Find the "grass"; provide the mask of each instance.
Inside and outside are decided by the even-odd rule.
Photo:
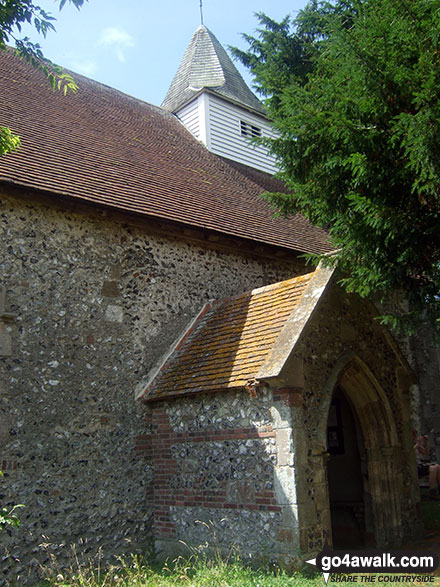
[[[44,579],[37,587],[169,587],[173,586],[202,587],[324,587],[325,583],[322,575],[311,566],[302,572],[289,573],[269,565],[253,568],[245,564],[234,551],[225,560],[219,553],[210,559],[196,551],[187,558],[179,557],[162,565],[157,564],[152,559],[134,556],[120,560],[115,564],[104,567],[101,556],[85,561],[79,561],[73,550],[69,569],[58,567],[56,560],[42,569]],[[399,580],[397,575],[389,575],[385,581],[379,581],[377,575],[371,575],[369,581],[365,581],[365,575],[346,576],[346,581],[334,581],[330,578],[328,585],[354,584],[382,586],[415,585],[422,587],[426,585],[440,587],[440,577],[435,577],[433,582],[408,582],[408,575]],[[422,518],[427,529],[440,529],[440,502],[421,501]]]
[[[67,572],[53,567],[44,569],[45,573],[48,578],[40,583],[38,587],[168,587],[172,586],[205,587],[282,587],[286,586],[311,587],[322,587],[323,583],[322,575],[318,574],[313,571],[302,573],[298,572],[289,575],[280,569],[262,568],[252,568],[242,563],[238,557],[225,561],[217,556],[213,561],[201,556],[193,556],[188,559],[181,557],[172,562],[159,566],[139,557],[132,557],[131,560],[121,559],[118,564],[110,566],[104,571],[91,564],[87,567],[71,567]]]
[[[117,565],[110,566],[104,571],[97,565],[90,564],[86,567],[71,568],[66,572],[52,567],[46,570],[48,578],[39,584],[39,587],[169,587],[173,586],[202,587],[270,587],[324,587],[325,583],[322,575],[313,571],[297,572],[289,574],[281,570],[267,567],[255,569],[245,565],[237,558],[225,561],[217,556],[213,561],[201,556],[193,556],[188,559],[180,557],[171,563],[158,566],[138,557],[119,561]],[[408,585],[407,581],[397,581],[397,576],[390,576],[386,582],[378,581],[378,577],[373,575],[369,582],[362,581],[360,576],[353,575],[342,582],[329,580],[328,585],[355,584],[373,584],[378,587],[393,585]],[[436,577],[434,582],[424,582],[410,583],[419,587],[426,585],[440,586],[440,578]]]

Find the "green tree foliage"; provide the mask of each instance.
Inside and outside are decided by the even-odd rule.
[[[39,44],[33,43],[26,37],[22,38],[18,37],[24,24],[31,24],[44,38],[50,30],[54,30],[54,17],[42,9],[31,0],[0,0],[0,51],[6,50],[8,42],[15,42],[16,54],[44,73],[48,80],[53,90],[58,89],[66,93],[70,91],[76,91],[77,87],[72,77],[61,68],[45,58]],[[20,143],[19,137],[13,134],[10,129],[0,127],[0,156],[19,148]],[[79,9],[86,0],[68,0],[68,1]],[[67,0],[59,0],[59,10],[63,8]]]
[[[421,310],[426,310],[438,328],[440,320],[440,0],[336,0],[326,2],[312,1],[293,21],[287,16],[280,24],[261,14],[257,15],[261,25],[255,37],[246,35],[249,51],[232,50],[253,73],[257,88],[263,97],[280,137],[267,142],[280,161],[282,178],[293,193],[267,195],[284,214],[302,213],[316,225],[326,228],[338,254],[334,257],[346,277],[342,280],[347,289],[363,296],[385,297],[395,291],[404,291],[413,310],[400,316],[399,323],[413,323]],[[396,325],[395,318],[387,317]]]
[[[24,506],[16,505],[11,508],[0,507],[0,532],[5,530],[11,527],[18,527],[20,523],[19,519],[15,512],[18,508]]]

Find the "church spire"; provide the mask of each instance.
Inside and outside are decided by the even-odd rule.
[[[162,105],[167,110],[175,112],[194,98],[202,91],[206,89],[223,98],[255,111],[263,115],[265,114],[262,104],[249,88],[229,56],[215,36],[205,25],[201,24],[195,33],[186,51]]]
[[[200,15],[201,25],[204,25],[203,12],[203,0],[200,0]]]
[[[163,108],[176,115],[186,128],[214,154],[235,162],[272,174],[277,170],[275,158],[264,145],[257,145],[251,142],[252,137],[269,137],[274,135],[262,104],[249,88],[225,50],[214,35],[205,25],[201,24],[193,36],[162,104]],[[202,0],[200,5],[203,10]]]

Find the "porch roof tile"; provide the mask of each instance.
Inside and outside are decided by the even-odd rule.
[[[184,334],[169,357],[155,375],[151,377],[143,396],[146,400],[150,400],[193,393],[246,387],[248,383],[254,380],[273,347],[276,340],[303,295],[316,271],[233,297],[208,304],[201,313],[195,323]]]

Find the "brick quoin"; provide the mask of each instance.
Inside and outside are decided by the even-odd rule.
[[[273,401],[283,401],[287,406],[298,407],[302,407],[303,403],[303,389],[300,387],[288,387],[284,388],[280,388],[274,392],[273,397]]]
[[[157,538],[174,538],[176,534],[175,526],[170,517],[170,512],[169,507],[175,505],[177,500],[172,488],[172,480],[177,471],[177,462],[173,459],[171,449],[173,433],[167,414],[160,408],[153,409],[152,418],[151,454],[154,470],[153,495],[154,521],[154,533]]]
[[[178,487],[176,482],[179,470],[178,463],[173,456],[171,447],[182,443],[225,442],[235,440],[261,439],[275,437],[275,433],[271,426],[234,428],[221,430],[208,429],[190,432],[174,432],[170,424],[169,418],[161,406],[153,406],[148,421],[152,428],[151,435],[145,434],[137,436],[135,449],[138,456],[149,459],[154,468],[154,480],[152,486],[152,504],[154,512],[154,532],[157,539],[170,539],[176,537],[176,528],[170,516],[170,507],[200,507],[239,510],[280,512],[282,508],[278,505],[274,492],[269,490],[256,491],[251,500],[244,503],[233,503],[227,498],[226,479],[222,486],[214,489],[204,487],[206,476],[192,477],[192,487]],[[281,399],[291,401],[292,394],[290,390],[278,390]],[[299,400],[296,394],[294,401]]]

